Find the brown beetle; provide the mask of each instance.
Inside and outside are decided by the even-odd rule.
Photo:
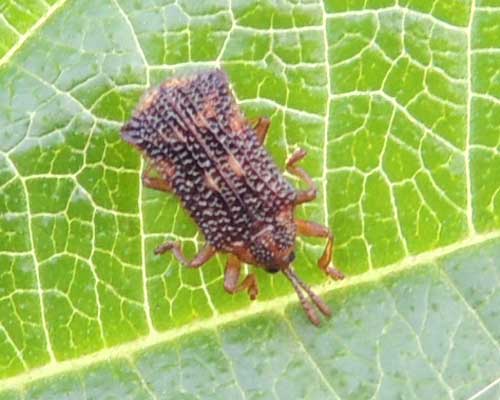
[[[186,259],[178,243],[168,241],[154,251],[160,255],[170,250],[181,263],[190,268],[199,268],[218,251],[229,253],[224,279],[224,287],[230,294],[246,289],[251,299],[255,299],[259,291],[255,274],[249,274],[239,283],[241,262],[260,266],[270,273],[283,272],[292,284],[308,317],[317,326],[320,321],[304,292],[325,316],[331,315],[329,308],[296,274],[292,267],[296,235],[323,237],[328,240],[324,253],[318,262],[319,267],[334,279],[343,279],[342,273],[330,265],[333,246],[333,236],[329,228],[313,222],[293,219],[295,206],[315,199],[317,190],[312,178],[296,164],[307,154],[304,150],[296,150],[287,163],[287,170],[308,184],[308,190],[297,191],[287,182],[262,145],[270,124],[268,118],[260,118],[254,126],[244,117],[231,92],[226,74],[220,70],[213,70],[189,77],[171,79],[146,93],[129,122],[120,129],[123,139],[138,148],[150,162],[141,179],[146,187],[176,194],[204,234],[207,243],[192,260]],[[153,168],[158,172],[158,178],[150,175]]]

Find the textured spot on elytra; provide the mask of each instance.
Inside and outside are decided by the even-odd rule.
[[[241,176],[245,175],[245,173],[241,165],[240,164],[232,154],[230,154],[228,158],[228,162],[229,166],[233,171],[236,175]]]
[[[211,176],[209,172],[207,171],[205,171],[205,183],[207,187],[213,190],[218,191],[220,190],[217,184]]]

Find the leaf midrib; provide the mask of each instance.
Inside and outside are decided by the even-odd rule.
[[[216,330],[221,326],[257,314],[267,312],[273,312],[283,315],[288,305],[297,302],[294,293],[268,301],[253,303],[248,307],[234,312],[223,314],[214,313],[212,317],[160,333],[150,329],[151,334],[142,338],[75,359],[61,362],[54,361],[44,366],[1,381],[3,389],[15,389],[30,381],[48,377],[73,370],[82,368],[102,361],[127,357],[137,352],[158,344],[172,341],[183,335],[194,333],[203,330]],[[473,235],[457,243],[420,254],[416,256],[409,256],[396,263],[352,277],[333,286],[329,282],[316,286],[315,290],[321,294],[348,287],[355,286],[379,280],[389,275],[397,274],[418,267],[423,264],[432,263],[441,257],[461,249],[482,243],[500,237],[500,230],[485,234]],[[470,124],[470,102],[472,94],[471,87],[472,72],[470,59],[471,53],[470,41],[474,7],[472,8],[468,27],[462,28],[467,30],[468,40],[468,77],[467,81],[469,85],[467,108],[467,130],[466,147],[464,152],[466,161],[467,211],[469,232],[474,232],[474,226],[472,222],[472,210],[469,166],[470,160],[469,154]],[[9,61],[19,48],[41,28],[59,8],[65,4],[67,0],[59,0],[48,9],[47,13],[38,20],[0,60],[0,67]],[[126,15],[116,1],[111,2],[116,5],[125,18],[140,52],[145,60],[142,50],[132,26]],[[329,108],[325,116],[320,116],[325,122],[325,135],[328,131],[328,122]],[[325,64],[329,74],[328,58],[326,53]],[[324,11],[324,22],[330,16]],[[325,39],[325,52],[327,53],[328,43]],[[150,67],[146,62],[146,70],[149,74]],[[326,175],[327,171],[325,167],[322,172]],[[327,164],[327,157],[324,157],[324,163]],[[139,195],[139,203],[143,197]],[[145,304],[149,303],[146,296]],[[326,198],[322,201],[326,205]],[[330,84],[327,89],[330,93]],[[323,27],[325,33],[327,27]],[[140,218],[143,213],[139,212]],[[322,182],[327,183],[323,178]]]
[[[23,387],[26,383],[85,368],[94,364],[115,359],[129,358],[136,353],[157,345],[175,340],[180,337],[205,330],[217,330],[223,326],[253,316],[264,313],[276,313],[284,317],[286,308],[290,305],[298,302],[294,293],[263,302],[253,302],[250,306],[233,312],[221,314],[217,313],[211,317],[203,320],[194,322],[162,332],[152,331],[149,335],[135,340],[74,359],[67,360],[60,362],[56,361],[0,381],[3,390],[15,390]],[[355,287],[363,284],[375,282],[392,275],[396,275],[405,271],[415,269],[427,264],[433,264],[440,258],[460,250],[492,240],[500,238],[500,229],[485,234],[475,235],[469,237],[463,241],[414,256],[410,256],[396,263],[377,269],[372,269],[362,274],[351,277],[339,282],[326,281],[322,284],[314,286],[314,290],[320,295],[350,287]],[[468,309],[480,319],[472,308]]]

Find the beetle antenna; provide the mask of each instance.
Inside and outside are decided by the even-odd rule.
[[[290,267],[289,267],[282,270],[285,275],[290,281],[296,292],[301,304],[309,319],[314,325],[319,326],[320,321],[311,303],[307,300],[302,291],[302,287],[300,280]]]
[[[304,282],[294,273],[295,276],[298,283],[302,288],[308,295],[324,316],[331,317],[332,314],[330,309],[326,304],[317,294],[313,292],[311,288]]]
[[[284,273],[291,282],[298,296],[301,303],[309,318],[312,322],[316,324],[315,321],[319,322],[313,308],[311,307],[311,303],[306,300],[302,292],[303,289],[315,305],[316,305],[323,315],[330,317],[331,315],[331,310],[317,294],[313,292],[311,288],[297,276],[294,270],[290,267],[283,270]]]

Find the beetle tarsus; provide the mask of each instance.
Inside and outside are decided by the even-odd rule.
[[[256,276],[252,273],[246,276],[241,283],[237,286],[235,291],[232,293],[242,291],[246,289],[248,293],[250,300],[255,300],[257,297],[259,293],[259,289]]]
[[[345,278],[345,276],[341,271],[334,267],[330,266],[328,266],[325,270],[327,274],[335,280],[341,280]]]
[[[151,189],[165,192],[169,193],[173,191],[170,183],[168,180],[159,178],[160,177],[155,177],[151,176],[151,172],[153,168],[150,164],[144,171],[141,178],[143,185]]]
[[[345,279],[343,273],[330,264],[331,264],[333,249],[334,236],[329,228],[311,221],[297,220],[295,222],[298,234],[309,237],[318,237],[327,238],[327,243],[323,253],[318,262],[318,267],[335,280]]]
[[[306,171],[295,165],[300,161],[308,154],[304,149],[299,148],[290,158],[287,162],[286,169],[292,174],[299,178],[309,186],[309,188],[305,190],[297,192],[297,196],[295,200],[295,205],[296,205],[311,201],[315,199],[317,194],[317,189],[316,185],[312,179]]]
[[[255,124],[254,127],[258,142],[262,145],[264,142],[268,132],[270,124],[270,119],[266,117],[260,117]]]
[[[166,242],[162,244],[155,249],[154,252],[155,255],[159,255],[163,254],[168,251],[172,250],[177,244],[174,242]]]
[[[240,284],[238,284],[240,276],[241,263],[239,259],[233,255],[229,255],[224,275],[224,288],[228,293],[233,294],[245,290],[247,290],[249,296],[251,300],[255,300],[259,293],[259,289],[257,279],[255,275],[251,273],[246,276]]]
[[[159,255],[163,254],[168,251],[172,251],[174,255],[185,267],[190,268],[198,268],[210,260],[217,250],[208,244],[204,246],[192,260],[188,260],[183,253],[182,250],[177,242],[168,241],[163,244],[159,246],[154,250],[154,254]]]

